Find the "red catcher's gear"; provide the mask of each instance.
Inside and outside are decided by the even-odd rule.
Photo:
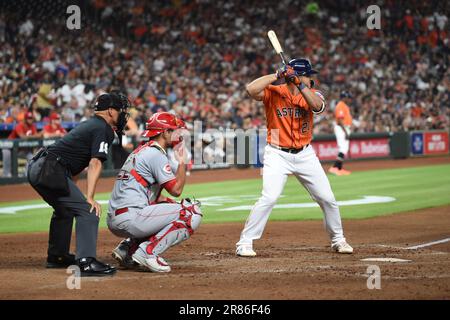
[[[141,136],[144,138],[151,138],[156,136],[166,131],[167,130],[171,130],[182,129],[186,128],[185,123],[183,120],[168,112],[158,112],[151,116],[149,120],[146,123],[146,129]],[[178,136],[173,143],[173,147],[177,144],[182,141],[182,136],[178,134]]]

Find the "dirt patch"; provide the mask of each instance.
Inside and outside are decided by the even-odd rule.
[[[355,248],[354,255],[339,255],[331,252],[321,221],[269,222],[263,238],[254,244],[259,256],[252,258],[242,258],[234,256],[234,246],[243,227],[242,223],[215,224],[203,225],[191,239],[169,250],[164,256],[171,263],[173,271],[169,274],[143,273],[121,269],[114,277],[82,279],[82,290],[70,290],[66,288],[67,273],[63,270],[48,270],[44,268],[47,244],[47,233],[9,234],[0,235],[0,240],[3,245],[0,263],[0,299],[212,299],[450,299],[450,241],[416,250],[406,248],[450,237],[450,206],[435,208],[363,220],[344,220],[345,236]],[[383,160],[346,163],[346,168],[353,171],[441,164],[450,162],[450,157],[420,158],[401,160]],[[260,169],[228,169],[194,172],[187,183],[194,183],[259,177]],[[0,201],[14,201],[38,198],[37,194],[27,185],[0,186]],[[115,264],[109,253],[121,241],[106,230],[100,230],[98,252],[99,259]],[[372,264],[379,265],[381,272],[381,290],[367,290],[367,267]],[[412,260],[404,263],[362,262],[362,258],[386,257]],[[97,192],[107,192],[111,190],[114,179],[101,179]]]
[[[169,275],[121,270],[113,277],[82,279],[81,290],[67,290],[66,283],[68,274],[63,270],[48,270],[44,268],[47,240],[47,233],[0,235],[2,245],[2,258],[0,262],[0,299],[207,299],[450,299],[450,242],[415,250],[407,250],[406,247],[430,242],[450,237],[450,206],[436,208],[363,220],[344,220],[345,235],[355,249],[354,255],[339,255],[330,251],[323,226],[321,221],[283,222],[269,222],[263,238],[254,244],[258,255],[254,258],[242,258],[234,256],[234,245],[244,224],[238,223],[203,225],[191,239],[169,250],[164,256],[171,263],[173,270]],[[109,253],[120,240],[105,229],[99,234],[98,253],[99,259],[115,264]],[[379,265],[381,272],[381,290],[367,290],[367,267],[372,264]],[[362,258],[387,257],[412,260],[404,263],[362,262]]]
[[[450,156],[441,156],[437,157],[428,157],[392,160],[394,159],[381,160],[353,161],[345,164],[345,168],[351,171],[360,171],[382,169],[421,166],[444,164],[450,163]],[[232,168],[230,169],[221,169],[201,171],[195,171],[187,178],[187,183],[215,182],[240,179],[260,178],[260,169],[242,169]],[[27,184],[19,184],[15,185],[10,185],[0,186],[0,202],[5,201],[15,201],[30,200],[40,198],[38,194]],[[111,192],[115,178],[105,178],[100,180],[97,186],[97,192]],[[81,190],[86,190],[86,180],[80,180],[79,183]],[[331,164],[323,164],[324,168],[328,169]]]

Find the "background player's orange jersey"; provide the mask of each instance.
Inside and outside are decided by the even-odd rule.
[[[270,85],[265,88],[263,101],[265,108],[266,119],[268,132],[267,133],[267,143],[286,148],[300,148],[310,143],[312,139],[313,121],[313,114],[312,110],[309,106],[301,93],[295,96],[291,94],[286,85],[280,85],[278,86]],[[318,91],[311,89],[314,92],[324,100],[323,95]]]
[[[352,124],[352,117],[350,113],[350,109],[346,103],[342,100],[337,103],[335,110],[335,114],[336,120],[339,119],[343,119],[343,122],[345,126],[351,126]]]

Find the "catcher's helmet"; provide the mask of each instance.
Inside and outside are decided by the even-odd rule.
[[[352,96],[350,92],[346,91],[342,91],[340,94],[340,98],[342,99],[343,98],[352,98]]]
[[[184,121],[185,120],[180,119],[182,118],[177,117],[176,120],[178,128],[182,129],[186,129],[186,125]]]
[[[288,65],[292,67],[298,76],[309,76],[313,74],[317,74],[319,72],[313,69],[312,70],[312,65],[308,59],[304,59],[300,58],[302,59],[293,59],[289,61]]]
[[[143,132],[142,137],[150,138],[158,135],[167,130],[174,130],[185,127],[184,121],[178,118],[171,113],[167,112],[160,112],[153,114],[150,118],[146,123],[146,130]]]

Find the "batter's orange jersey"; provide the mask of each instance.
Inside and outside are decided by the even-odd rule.
[[[350,109],[347,104],[343,101],[341,99],[336,106],[335,111],[335,115],[336,119],[343,119],[343,122],[345,126],[351,126],[352,124],[352,117],[350,113]]]
[[[309,106],[301,93],[297,95],[292,95],[288,89],[286,84],[277,86],[270,85],[264,89],[264,96],[263,101],[265,108],[266,119],[268,132],[267,133],[267,143],[285,148],[300,148],[310,143],[312,139],[313,123],[313,114],[312,110]],[[312,89],[321,99],[325,102],[323,95],[319,91]]]

